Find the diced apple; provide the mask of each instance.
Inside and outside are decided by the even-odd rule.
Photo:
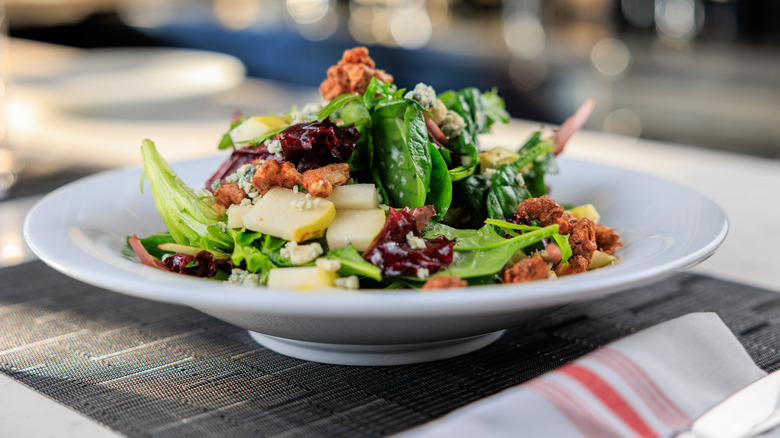
[[[600,215],[596,209],[592,204],[585,204],[571,209],[568,211],[578,219],[582,219],[583,217],[587,217],[591,219],[595,223],[599,223]]]
[[[617,258],[609,254],[607,254],[599,250],[596,250],[587,269],[590,270],[601,268],[608,265],[615,263],[617,260]]]
[[[520,155],[503,147],[496,147],[480,153],[478,158],[480,163],[483,168],[496,168],[502,164],[510,163],[518,159]]]
[[[261,198],[257,202],[242,218],[244,226],[248,229],[281,238],[286,240],[300,242],[322,236],[333,221],[336,215],[334,204],[326,199],[309,197],[305,194],[281,187],[271,189]]]
[[[335,287],[334,280],[339,277],[335,272],[315,266],[311,267],[295,267],[275,268],[270,270],[267,283],[269,288],[306,290],[314,290]]]
[[[277,116],[257,116],[249,118],[231,130],[229,134],[234,143],[248,142],[265,136],[269,134],[280,130],[290,125],[285,118]]]
[[[334,203],[337,210],[375,209],[379,207],[379,202],[377,196],[377,190],[374,184],[367,183],[363,184],[353,184],[341,186],[335,186],[331,194],[327,199]]]
[[[357,251],[365,251],[384,226],[386,218],[384,210],[377,208],[372,209],[356,210],[336,210],[336,217],[333,222],[329,227],[327,231],[326,237],[329,249],[333,250],[345,248],[352,244]]]
[[[228,207],[226,212],[227,216],[227,224],[228,228],[244,228],[243,216],[251,209],[252,205],[247,205],[233,204]]]

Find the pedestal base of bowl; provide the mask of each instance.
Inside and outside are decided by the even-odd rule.
[[[249,331],[250,336],[257,342],[267,348],[283,355],[314,362],[342,365],[365,366],[384,366],[420,363],[450,358],[476,351],[496,341],[504,334],[505,330],[475,336],[450,340],[410,344],[378,345],[334,344],[311,342],[276,337]]]

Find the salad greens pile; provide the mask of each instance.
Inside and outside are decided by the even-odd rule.
[[[143,179],[148,181],[159,212],[168,231],[141,239],[132,235],[127,241],[144,263],[160,269],[254,285],[268,284],[271,276],[287,267],[317,270],[317,281],[293,287],[308,288],[323,287],[372,288],[421,287],[428,279],[442,275],[470,285],[502,282],[501,272],[514,263],[546,249],[553,242],[560,252],[559,264],[566,265],[573,254],[568,234],[561,234],[559,224],[544,224],[517,215],[518,206],[525,200],[546,195],[545,175],[556,170],[557,137],[543,138],[542,130],[534,133],[516,152],[501,148],[482,152],[479,137],[497,123],[508,123],[510,118],[496,90],[482,92],[474,88],[438,93],[421,83],[412,92],[372,77],[363,92],[344,94],[300,112],[295,106],[284,116],[267,117],[266,129],[253,138],[237,141],[235,133],[249,117],[235,116],[217,148],[232,150],[232,154],[206,183],[206,190],[196,191],[184,184],[148,139],[141,146],[144,163]],[[265,160],[293,161],[289,137],[294,135],[297,157],[303,152],[310,154],[305,169],[301,161],[293,162],[302,172],[338,161],[349,164],[349,183],[373,184],[388,217],[368,248],[330,248],[322,232],[302,242],[291,242],[277,235],[229,225],[225,209],[215,197],[215,189],[225,182],[239,179],[236,172],[254,172]],[[244,179],[245,195],[239,204],[251,209],[262,196],[252,192],[250,181]],[[303,259],[289,255],[304,246],[314,255]],[[436,104],[444,117],[431,118]],[[304,187],[296,184],[292,191],[304,193]]]

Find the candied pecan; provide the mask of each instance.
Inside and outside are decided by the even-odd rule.
[[[575,224],[570,233],[569,239],[569,243],[572,249],[573,256],[582,256],[588,264],[589,264],[597,247],[596,241],[595,224],[590,218],[583,217]]]
[[[213,194],[216,199],[216,203],[224,207],[228,207],[232,204],[236,204],[240,203],[244,199],[249,197],[235,182],[222,183],[217,187]]]
[[[457,276],[434,276],[429,279],[423,284],[422,289],[433,289],[456,288],[460,288],[467,287],[468,285],[467,281]]]
[[[572,214],[568,211],[564,211],[563,215],[554,221],[559,225],[559,234],[565,235],[566,234],[571,234],[572,230],[579,220]]]
[[[547,226],[557,223],[557,220],[563,216],[564,212],[564,208],[551,198],[547,196],[542,196],[537,198],[530,198],[523,201],[519,204],[515,214],[519,218],[526,218],[539,221],[542,226]]]
[[[602,225],[597,225],[595,229],[596,242],[599,250],[607,254],[612,254],[617,248],[621,247],[625,244],[619,240],[620,238],[619,234],[612,228]]]
[[[320,92],[325,100],[330,100],[342,94],[349,93],[362,94],[366,89],[372,77],[376,77],[384,82],[389,83],[393,82],[392,76],[380,69],[375,69],[375,64],[368,54],[368,49],[364,47],[357,47],[345,51],[341,60],[339,60],[337,65],[330,67],[327,71],[327,78],[320,84]]]
[[[317,197],[327,197],[331,194],[334,185],[344,185],[349,179],[349,163],[333,163],[322,167],[308,170],[302,174],[302,183],[310,195]]]
[[[556,275],[560,277],[563,276],[586,272],[589,265],[589,263],[582,255],[576,255],[571,257],[567,264],[560,263],[554,268]]]
[[[537,255],[521,259],[512,266],[504,269],[502,273],[502,278],[504,283],[517,283],[547,279],[549,274],[549,270],[545,261]]]
[[[275,159],[267,159],[259,165],[252,178],[252,185],[257,189],[260,194],[265,194],[274,187],[279,187],[292,188],[302,183],[302,177],[295,167],[293,163],[285,161],[281,166]]]

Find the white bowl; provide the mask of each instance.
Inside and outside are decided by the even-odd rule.
[[[190,306],[222,320],[249,330],[258,342],[278,352],[307,360],[354,365],[387,365],[428,361],[464,354],[491,343],[522,317],[522,311],[599,297],[654,282],[703,260],[715,251],[727,234],[728,222],[720,207],[690,189],[647,175],[608,166],[563,158],[559,160],[560,173],[549,177],[553,197],[562,203],[579,204],[592,202],[601,214],[601,222],[618,230],[626,244],[616,252],[620,262],[602,269],[556,280],[517,284],[484,286],[435,292],[412,290],[377,290],[306,292],[243,287],[156,270],[140,263],[124,242],[128,235],[145,236],[166,229],[155,208],[151,192],[139,193],[140,168],[110,171],[91,176],[63,187],[45,197],[29,212],[24,230],[29,246],[44,262],[67,275],[93,285],[137,297]],[[172,165],[186,183],[198,189],[226,157],[226,155]]]

